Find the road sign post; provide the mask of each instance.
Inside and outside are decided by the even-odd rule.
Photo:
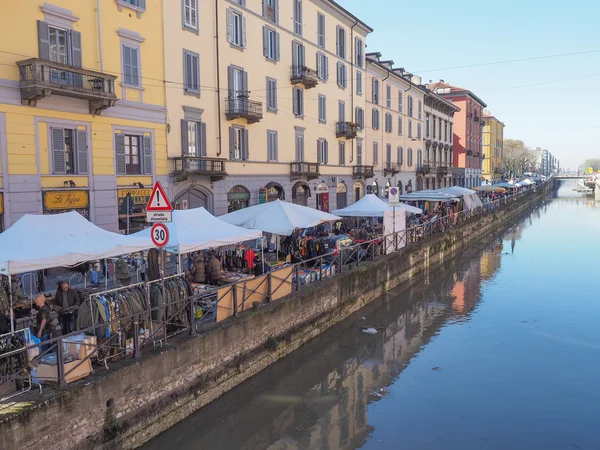
[[[393,238],[394,248],[396,252],[398,249],[396,230],[396,207],[399,206],[399,187],[390,187],[388,194],[389,205],[393,207]]]
[[[146,208],[147,223],[163,223],[172,221],[172,212],[173,208],[165,192],[158,180],[154,185],[153,190]]]

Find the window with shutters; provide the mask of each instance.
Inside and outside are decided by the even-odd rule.
[[[398,112],[402,113],[403,111],[403,92],[402,90],[398,90]]]
[[[391,108],[391,87],[388,83],[388,85],[386,85],[386,106],[387,108]]]
[[[359,70],[357,70],[356,73],[356,94],[358,95],[362,95],[362,72]]]
[[[133,47],[126,45],[122,45],[123,65],[123,83],[130,86],[141,86],[140,73],[140,65],[139,48]]]
[[[417,126],[417,139],[421,139],[422,135],[422,127],[421,123],[418,123]]]
[[[200,71],[199,54],[187,50],[183,50],[184,66],[184,92],[189,95],[200,96],[200,81],[199,77]]]
[[[293,0],[294,2],[294,12],[293,10],[294,16],[293,14],[294,22],[294,33],[298,35],[302,36],[303,31],[302,20],[302,0]]]
[[[325,48],[326,43],[325,36],[325,16],[321,13],[317,13],[317,17],[318,39],[318,46],[321,48]]]
[[[229,131],[230,133],[230,160],[248,160],[249,154],[248,131],[242,127],[234,126],[236,127],[230,127]]]
[[[403,133],[403,120],[401,116],[399,116],[398,119],[398,135],[400,135],[400,137]]]
[[[379,129],[379,116],[380,114],[378,109],[374,108],[373,107],[372,114],[372,128],[376,130]]]
[[[355,121],[358,126],[359,130],[364,130],[364,111],[361,107],[356,107],[355,110]]]
[[[190,29],[193,31],[198,31],[198,0],[183,0],[183,22],[184,28]]]
[[[413,99],[411,95],[407,96],[408,110],[408,115],[411,117],[413,117]]]
[[[318,99],[318,112],[319,122],[324,123],[326,123],[326,96],[319,94]]]
[[[277,112],[277,80],[269,77],[267,77],[266,81],[267,107],[267,111],[272,112]]]
[[[69,64],[69,34],[67,30],[62,29],[51,26],[49,28],[50,56],[50,61],[56,62],[64,64]]]
[[[426,112],[425,119],[425,136],[428,137],[430,136],[430,115],[427,113]]]
[[[239,12],[231,8],[228,8],[227,13],[227,21],[228,27],[227,31],[228,41],[233,45],[242,48],[246,47],[246,24],[245,17]]]
[[[373,163],[374,165],[378,164],[378,142],[373,142]]]
[[[412,132],[412,122],[410,119],[408,122],[408,137],[411,138],[413,137]]]
[[[296,162],[304,162],[304,129],[297,127],[295,129],[295,158]]]
[[[385,119],[385,131],[389,133],[393,132],[392,115],[388,113],[387,113],[386,112]]]
[[[355,40],[355,51],[356,55],[355,58],[355,62],[358,67],[362,68],[364,63],[363,45],[363,41],[359,38],[357,37]]]
[[[197,120],[188,120],[182,119],[181,123],[182,143],[182,156],[198,157],[205,156],[207,151],[206,146],[206,124]]]
[[[338,142],[339,160],[339,165],[345,165],[345,142],[341,141]]]
[[[271,28],[263,25],[263,36],[264,56],[269,59],[277,62],[280,58],[280,50],[279,46],[280,42],[280,37],[278,32]]]
[[[421,120],[422,118],[422,102],[420,99],[418,102],[418,119]]]
[[[337,82],[338,86],[342,88],[346,88],[347,86],[346,67],[344,63],[338,62],[337,67]]]
[[[263,0],[263,17],[268,20],[274,23],[278,23],[279,15],[279,0]]]
[[[363,147],[362,140],[357,140],[356,147],[356,157],[357,155],[356,163],[357,165],[361,165],[363,164],[362,157],[362,149]]]
[[[328,164],[328,143],[326,139],[320,138],[319,140],[318,138],[317,149],[317,153],[318,163],[323,164]]]
[[[317,52],[317,73],[319,78],[323,80],[327,80],[328,78],[328,57],[324,54],[319,52],[318,54]]]
[[[278,161],[278,132],[274,130],[267,130],[267,153],[268,161]]]
[[[87,130],[64,128],[50,128],[50,134],[52,153],[52,173],[57,175],[68,174],[88,174],[88,155]]]
[[[136,12],[137,17],[140,18],[142,13],[146,10],[146,0],[115,0],[119,11],[122,11],[123,8],[127,8],[132,10]]]
[[[398,146],[397,149],[397,163],[400,165],[404,164],[403,163],[403,148],[400,146]]]
[[[152,164],[153,156],[152,139],[151,135],[128,133],[115,133],[116,165],[116,169],[117,175],[129,175],[152,174],[153,165]]]
[[[343,101],[338,101],[338,122],[344,122],[346,121],[345,114],[345,102]]]
[[[132,135],[124,134],[125,142],[125,153],[126,175],[136,175],[142,173],[142,166],[140,150],[140,136],[136,135]]]
[[[390,143],[386,144],[386,159],[385,161],[388,166],[391,165],[392,159],[392,147]]]
[[[379,105],[379,81],[377,78],[373,78],[372,81],[372,103]]]
[[[336,55],[343,59],[346,59],[346,30],[342,27],[338,25],[336,29]]]
[[[295,87],[293,90],[293,112],[296,117],[300,118],[304,116],[304,97],[303,93],[304,93],[303,89]]]

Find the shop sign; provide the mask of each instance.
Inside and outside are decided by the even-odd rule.
[[[259,188],[259,204],[267,203],[268,199],[268,193],[266,188]]]
[[[346,193],[347,191],[347,187],[345,183],[342,182],[337,184],[336,193]]]
[[[140,188],[134,188],[128,189],[125,188],[117,190],[118,200],[118,204],[120,208],[122,206],[128,194],[130,194],[131,200],[135,206],[141,206],[145,207],[148,203],[149,200],[152,193],[152,189],[148,188],[138,189]],[[136,210],[141,208],[135,208]]]
[[[62,191],[43,191],[43,205],[45,211],[72,210],[75,209],[85,209],[89,208],[89,195],[88,191],[82,190],[66,190]]]
[[[0,193],[0,214],[1,216],[4,212],[3,199],[3,193]]]
[[[321,183],[316,187],[315,192],[318,194],[327,194],[329,193],[329,189],[327,185],[323,183]]]

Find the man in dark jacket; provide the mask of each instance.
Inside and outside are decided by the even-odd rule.
[[[56,292],[55,301],[60,308],[59,315],[62,327],[63,334],[67,334],[71,332],[75,331],[75,320],[76,312],[79,306],[79,294],[73,289],[69,288],[68,282],[61,282]]]
[[[213,251],[209,252],[209,257],[207,270],[208,280],[209,284],[213,285],[217,285],[221,277],[221,267],[220,262],[217,258]]]
[[[203,255],[196,256],[196,258],[192,267],[191,268],[190,273],[192,277],[192,281],[195,283],[206,283],[206,266],[204,260]]]

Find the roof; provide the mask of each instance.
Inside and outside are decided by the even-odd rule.
[[[347,10],[334,0],[324,0],[324,3],[328,3],[332,5],[333,7],[341,12],[356,21],[356,24],[359,24],[366,29],[369,33],[375,31],[371,27],[359,19],[354,15]]]
[[[426,86],[423,87],[426,89],[426,96],[430,96],[435,97],[435,100],[446,105],[447,106],[457,112],[461,110],[462,109],[452,103],[452,102],[445,99],[440,95],[434,92]]]
[[[442,96],[451,96],[461,94],[469,95],[485,107],[488,105],[473,93],[473,92],[467,89],[451,85],[442,81],[438,82],[429,84],[428,87],[430,89],[435,93]],[[443,90],[445,92],[439,92]]]
[[[488,113],[484,113],[483,116],[484,119],[492,119],[496,121],[504,127],[506,125],[496,117],[495,116]]]

